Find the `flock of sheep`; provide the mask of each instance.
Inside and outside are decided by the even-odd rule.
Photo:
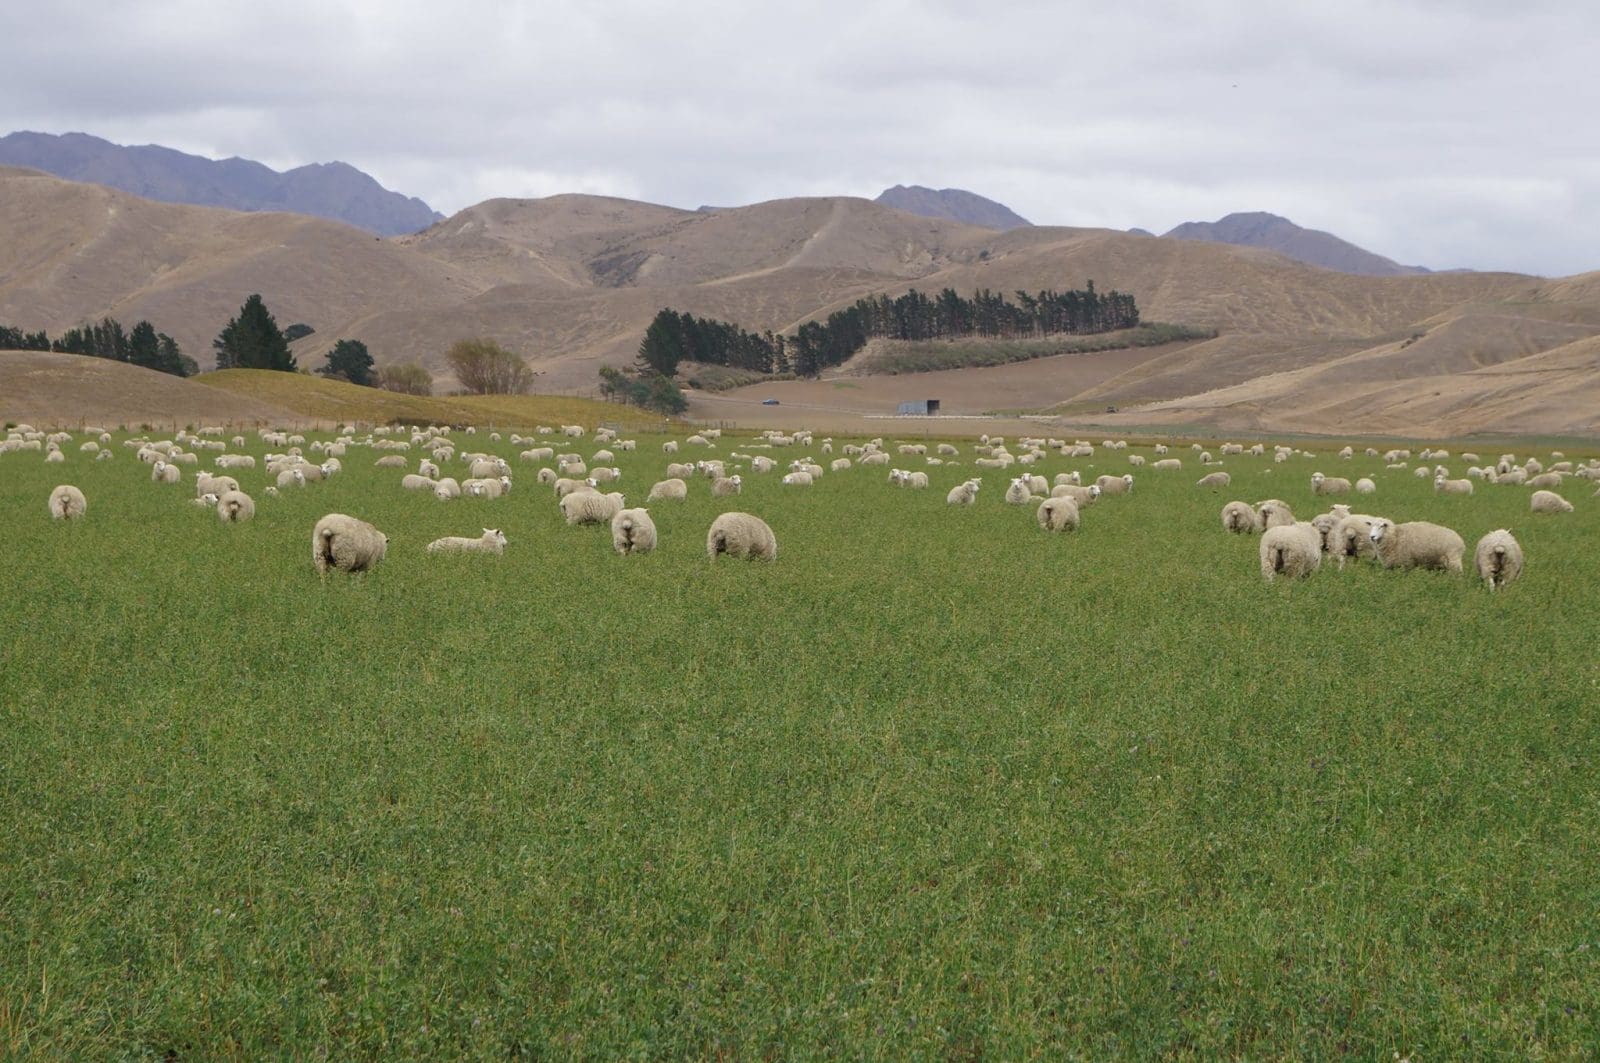
[[[1231,500],[1220,511],[1223,528],[1235,534],[1259,534],[1259,565],[1264,578],[1310,576],[1331,556],[1338,566],[1368,558],[1388,568],[1431,568],[1462,573],[1465,543],[1451,528],[1423,521],[1397,522],[1336,504],[1310,520],[1297,520],[1286,501],[1269,499],[1253,504]],[[502,498],[512,490],[512,466],[506,458],[470,448],[476,429],[379,428],[359,439],[348,431],[325,443],[275,430],[261,431],[268,496],[339,475],[344,460],[361,447],[379,454],[375,466],[403,471],[398,486],[448,501],[463,497]],[[521,462],[538,466],[534,479],[550,489],[568,525],[610,525],[614,550],[623,557],[656,549],[658,532],[647,507],[627,508],[622,492],[606,489],[621,479],[614,451],[633,451],[638,444],[602,427],[593,434],[598,449],[587,457],[542,443],[544,435],[579,440],[587,433],[583,426],[540,427],[533,437],[509,436]],[[1084,510],[1101,499],[1132,493],[1134,474],[1105,474],[1085,485],[1078,471],[1058,473],[1051,482],[1031,469],[1052,455],[1092,459],[1097,448],[1086,441],[1023,437],[1014,454],[1004,438],[983,436],[972,449],[972,465],[980,469],[1018,469],[1003,497],[1007,505],[1034,506],[1037,524],[1049,532],[1076,531]],[[160,440],[127,439],[157,484],[181,483],[183,466],[195,466],[193,505],[214,508],[221,522],[250,521],[256,504],[233,475],[258,467],[241,435],[224,444],[220,427]],[[1538,459],[1503,454],[1494,464],[1479,466],[1477,454],[1461,454],[1470,464],[1466,479],[1450,479],[1444,450],[1423,450],[1411,475],[1430,479],[1439,494],[1471,495],[1476,483],[1530,487],[1533,513],[1570,513],[1574,507],[1553,490],[1569,478],[1600,480],[1600,459],[1579,465],[1556,453],[1548,470]],[[781,463],[770,454],[730,450],[727,459],[676,460],[681,447],[716,450],[722,433],[710,429],[665,444],[665,476],[648,491],[648,502],[683,500],[692,480],[707,479],[712,497],[741,495],[744,468],[757,475],[775,472]],[[333,512],[318,520],[311,535],[315,570],[365,572],[384,558],[389,539],[369,522]],[[852,468],[887,467],[890,485],[915,490],[929,487],[928,473],[893,467],[886,443],[876,440],[843,446],[826,467],[808,456],[789,461],[780,483],[800,489]],[[771,527],[751,513],[732,512],[716,517],[705,538],[708,556],[775,560],[778,546]],[[1515,580],[1523,568],[1522,548],[1507,529],[1485,534],[1474,551],[1475,570],[1492,590]],[[42,433],[24,424],[9,432],[0,453],[39,451],[51,463],[63,462],[70,433]],[[508,541],[501,528],[485,528],[480,536],[445,536],[426,545],[427,553],[502,553]],[[1314,496],[1373,495],[1375,480],[1327,476],[1319,471],[1310,478]],[[961,450],[953,444],[899,443],[897,454],[933,466],[960,464]],[[49,511],[54,519],[74,520],[87,512],[87,499],[78,487],[64,483],[50,492]],[[765,432],[743,445],[751,451],[817,446],[810,432]],[[1212,468],[1195,486],[1217,490],[1230,486],[1231,476],[1208,451],[1194,443],[1196,461]],[[982,484],[981,473],[949,489],[947,505],[975,506]],[[111,436],[99,428],[77,448],[101,461],[112,459]],[[1410,469],[1410,450],[1365,451],[1396,473]],[[1221,445],[1221,459],[1267,458],[1267,446]],[[1182,470],[1183,461],[1156,443],[1152,471]],[[1275,463],[1308,453],[1281,445],[1269,451]],[[467,468],[462,480],[440,474],[454,460]],[[1099,448],[1113,454],[1127,449],[1126,441],[1105,440]],[[201,452],[209,453],[216,472],[197,468]],[[1144,455],[1127,454],[1130,467],[1146,465]],[[822,439],[819,453],[833,455],[833,440]],[[1347,446],[1337,456],[1350,461],[1356,454]],[[414,470],[406,451],[421,451]]]

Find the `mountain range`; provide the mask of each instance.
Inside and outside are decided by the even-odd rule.
[[[947,410],[1044,407],[1113,424],[1186,424],[1233,430],[1404,434],[1480,432],[1600,433],[1600,273],[1552,280],[1499,272],[1367,277],[1316,269],[1274,252],[1210,242],[1153,238],[1109,230],[1030,226],[1004,231],[913,215],[861,198],[792,198],[704,213],[593,195],[491,200],[466,209],[419,233],[378,240],[349,226],[295,214],[246,213],[158,202],[25,170],[0,168],[0,323],[54,333],[109,314],[128,324],[146,317],[204,364],[214,336],[251,292],[260,292],[280,323],[305,322],[317,331],[294,346],[302,365],[315,366],[337,338],[362,339],[380,363],[418,360],[451,387],[442,354],[458,338],[487,335],[526,355],[544,390],[593,390],[598,366],[631,363],[647,323],[664,306],[764,330],[786,331],[868,295],[939,289],[1013,291],[1095,285],[1134,293],[1145,319],[1216,329],[1215,340],[921,377],[765,384],[774,395],[812,395],[831,408],[876,411],[887,393],[944,395]]]
[[[286,211],[340,221],[385,237],[419,231],[444,218],[421,200],[384,189],[374,178],[343,162],[311,164],[280,173],[258,162],[237,158],[214,160],[154,145],[122,146],[78,132],[59,135],[22,131],[0,138],[0,164],[35,169],[60,177],[104,185],[160,202],[224,207],[241,211]]]

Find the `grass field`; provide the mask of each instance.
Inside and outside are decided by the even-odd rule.
[[[232,528],[186,503],[193,486],[160,487],[121,445],[113,462],[89,463],[71,443],[66,465],[0,455],[0,512],[10,553],[0,583],[7,614],[0,655],[0,1056],[50,1058],[1329,1058],[1590,1058],[1600,1040],[1600,595],[1600,503],[1573,482],[1574,515],[1532,519],[1525,488],[1485,487],[1460,500],[1371,461],[1228,459],[1235,485],[1219,495],[1191,486],[1201,471],[1136,472],[1135,493],[1086,508],[1080,532],[1052,537],[1001,498],[1008,476],[991,469],[975,509],[947,508],[943,494],[971,468],[933,468],[928,492],[893,490],[880,469],[853,469],[801,490],[747,472],[743,497],[653,504],[661,549],[623,560],[600,528],[569,528],[523,464],[508,499],[446,503],[403,491],[358,448],[333,480],[266,499],[260,470],[240,477],[260,505],[255,522]],[[1451,524],[1468,540],[1509,525],[1529,558],[1524,580],[1496,596],[1470,578],[1356,568],[1291,585],[1260,580],[1254,538],[1224,535],[1216,514],[1228,498],[1280,497],[1310,516],[1311,470],[1379,479],[1372,512]],[[391,535],[388,559],[370,576],[317,580],[308,557],[311,525],[330,510],[360,515]],[[706,562],[703,537],[716,512],[757,512],[780,539],[776,563]],[[430,539],[501,526],[511,541],[503,558],[425,556]],[[638,453],[618,455],[631,501],[663,474],[659,438],[641,437]],[[69,526],[47,519],[45,496],[60,481],[83,488],[90,512]],[[1105,453],[1042,471],[1126,472],[1126,457]]]

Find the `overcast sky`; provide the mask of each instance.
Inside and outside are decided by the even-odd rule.
[[[1455,0],[1205,3],[815,0],[803,3],[331,0],[237,4],[207,0],[57,0],[0,4],[0,131],[87,132],[121,143],[157,143],[211,157],[244,156],[278,168],[342,159],[447,213],[487,198],[591,191],[693,208],[822,193],[872,196],[893,183],[965,188],[1001,201],[1037,223],[1163,230],[1241,210],[1270,210],[1406,263],[1561,275],[1600,268],[1599,3]]]

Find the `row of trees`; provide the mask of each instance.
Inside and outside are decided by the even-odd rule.
[[[108,317],[99,322],[71,329],[52,341],[44,331],[30,333],[8,326],[0,326],[0,349],[50,351],[96,357],[127,363],[181,377],[193,376],[198,370],[197,364],[183,353],[173,337],[157,332],[150,322],[141,319],[131,330],[125,330],[120,322]]]
[[[984,288],[967,300],[948,287],[932,298],[914,289],[897,298],[865,298],[819,322],[807,321],[791,336],[752,333],[732,324],[663,308],[648,327],[639,352],[639,366],[650,372],[671,378],[681,361],[692,361],[771,373],[788,373],[810,377],[853,356],[872,338],[918,341],[979,337],[1010,339],[1066,334],[1091,334],[1138,326],[1139,314],[1133,295],[1119,292],[1097,293],[1091,280],[1083,290],[1015,292],[1016,302]]]

